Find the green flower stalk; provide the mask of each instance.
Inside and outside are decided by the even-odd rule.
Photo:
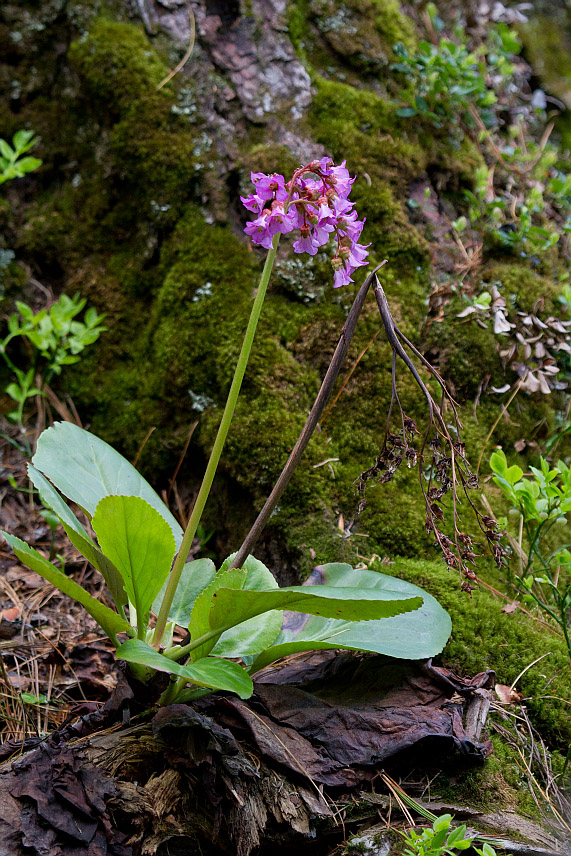
[[[268,252],[246,331],[222,418],[210,456],[200,489],[192,510],[180,547],[175,559],[168,581],[153,637],[153,643],[156,647],[161,643],[176,590],[179,583],[183,568],[189,553],[209,495],[235,410],[245,372],[251,351],[256,330],[274,263],[280,236],[279,233],[273,236],[272,245]]]

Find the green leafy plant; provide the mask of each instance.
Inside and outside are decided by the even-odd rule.
[[[466,838],[466,826],[462,825],[451,829],[452,815],[446,814],[435,819],[431,827],[423,828],[419,831],[412,829],[402,834],[407,846],[403,852],[404,856],[441,856],[441,854],[448,854],[448,856],[454,856],[453,851],[466,850],[472,846],[472,838]],[[492,856],[492,854],[486,854],[486,856]]]
[[[466,850],[472,847],[479,856],[496,856],[496,851],[488,842],[484,841],[481,849],[474,845],[480,836],[466,837],[466,824],[452,828],[453,816],[446,814],[434,819],[431,827],[426,827],[418,830],[412,829],[402,834],[407,846],[403,851],[403,856],[441,856],[445,854],[449,856],[455,856],[454,852]]]
[[[570,544],[564,544],[553,549],[547,547],[547,538],[554,528],[567,523],[567,515],[571,510],[571,468],[561,460],[551,466],[542,456],[539,468],[531,467],[531,474],[524,476],[523,470],[517,465],[509,466],[504,451],[498,450],[491,455],[490,466],[494,475],[493,479],[519,513],[521,524],[520,547],[526,555],[512,579],[526,602],[533,603],[556,622],[562,630],[571,656],[570,620],[569,615],[571,608],[571,559]]]
[[[28,400],[41,394],[43,384],[49,384],[53,376],[61,373],[63,367],[78,362],[84,349],[95,342],[106,328],[100,324],[105,315],[99,315],[93,307],[87,309],[82,322],[76,318],[85,309],[86,301],[77,294],[72,298],[63,293],[55,303],[36,312],[26,303],[16,300],[16,312],[10,315],[7,323],[8,333],[0,342],[0,353],[16,379],[6,387],[5,391],[15,403],[17,407],[6,415],[19,425],[23,433],[24,406]],[[18,339],[23,343],[28,363],[24,368],[16,362],[22,360],[22,348],[18,353],[14,347]]]
[[[358,242],[363,226],[348,198],[353,180],[345,167],[325,158],[298,169],[287,183],[282,175],[251,174],[255,192],[241,200],[257,217],[243,230],[268,251],[227,400],[207,466],[184,533],[167,507],[131,464],[102,440],[71,423],[57,423],[41,434],[28,474],[44,505],[56,515],[74,546],[104,576],[112,607],[92,596],[43,555],[10,533],[3,533],[18,559],[82,605],[117,647],[117,656],[128,663],[132,674],[144,683],[156,682],[160,673],[170,679],[158,702],[183,701],[207,690],[230,690],[245,698],[253,692],[251,673],[290,653],[324,648],[369,651],[407,659],[429,658],[443,649],[451,630],[450,617],[430,595],[413,585],[373,572],[335,563],[321,568],[324,585],[279,588],[270,570],[248,553],[282,494],[319,419],[338,374],[371,283],[383,325],[393,351],[393,396],[401,415],[400,435],[392,432],[389,412],[383,446],[374,465],[358,480],[363,508],[367,483],[390,480],[404,460],[424,471],[423,448],[430,441],[431,477],[424,493],[428,524],[449,565],[458,571],[463,589],[470,592],[475,576],[470,538],[458,529],[457,492],[478,486],[466,460],[455,405],[437,373],[397,328],[376,275],[379,265],[364,281],[350,310],[323,384],[298,440],[274,488],[241,547],[217,569],[209,558],[187,561],[210,492],[235,409],[281,234],[297,232],[293,251],[312,254],[333,239],[336,251],[331,261],[335,287],[348,284],[355,269],[366,264],[367,248]],[[415,448],[417,425],[402,412],[396,384],[396,356],[410,369],[428,406],[428,428],[420,451]],[[419,359],[441,386],[458,427],[451,436],[442,407],[434,400],[404,348]],[[444,514],[439,504],[449,491],[454,495],[454,542],[438,528]],[[284,609],[311,616],[294,631],[281,628]],[[497,553],[495,522],[482,517],[471,502],[481,528]],[[78,505],[88,518],[95,537],[72,512],[63,497]],[[188,639],[181,645],[173,643],[175,626],[188,629]]]
[[[240,568],[230,568],[232,556],[217,570],[210,558],[186,562],[168,612],[165,630],[157,646],[149,621],[151,612],[158,614],[165,599],[172,562],[183,536],[180,526],[150,486],[122,456],[97,437],[70,423],[56,423],[41,435],[28,473],[43,502],[58,518],[75,547],[99,570],[105,579],[114,609],[93,597],[35,549],[9,533],[2,533],[19,560],[80,603],[117,645],[117,656],[127,661],[136,677],[148,682],[157,671],[176,678],[163,695],[163,702],[189,698],[202,688],[231,690],[246,698],[252,691],[250,673],[292,652],[326,648],[372,651],[410,659],[432,656],[443,647],[450,633],[450,618],[436,601],[417,587],[374,572],[356,570],[345,564],[324,567],[327,585],[278,588],[271,572],[250,555]],[[284,608],[314,617],[298,632],[281,631]],[[65,502],[61,494],[86,511],[97,540],[93,539]],[[181,646],[172,643],[175,624],[189,629],[190,642]],[[243,665],[231,661],[240,657]]]
[[[464,194],[469,203],[468,215],[471,226],[492,237],[503,246],[515,249],[524,249],[528,252],[541,253],[553,246],[559,241],[560,235],[557,229],[540,225],[538,219],[544,210],[544,198],[542,186],[536,183],[527,188],[525,196],[494,190],[493,171],[485,166],[479,166],[475,172],[475,185],[473,190],[466,190]],[[457,231],[462,231],[468,224],[466,218],[461,218],[462,222],[456,220]]]
[[[37,142],[33,131],[19,130],[12,139],[12,146],[5,140],[0,138],[0,184],[12,179],[24,177],[25,175],[38,169],[43,162],[39,159],[31,156],[23,157]]]
[[[439,128],[447,129],[454,144],[468,133],[488,163],[476,168],[474,187],[464,192],[469,210],[452,222],[455,243],[461,247],[458,236],[465,232],[469,247],[476,237],[487,239],[494,249],[502,247],[520,254],[537,255],[544,253],[569,234],[571,219],[569,212],[571,197],[569,176],[556,170],[557,151],[547,143],[552,125],[545,131],[540,141],[535,141],[529,132],[541,111],[522,112],[516,122],[504,128],[497,115],[501,107],[512,107],[513,99],[509,85],[514,71],[513,58],[522,49],[517,34],[503,23],[491,30],[486,43],[469,50],[467,33],[457,28],[453,39],[442,37],[438,43],[421,42],[416,53],[411,56],[401,44],[394,46],[400,61],[392,67],[404,74],[408,84],[403,96],[405,102],[396,112],[403,117],[423,117]],[[480,263],[482,255],[478,252],[468,270]],[[471,261],[464,247],[464,258]]]
[[[457,34],[458,42],[442,37],[437,45],[424,41],[419,42],[416,54],[410,54],[401,42],[393,48],[400,61],[391,67],[406,76],[410,86],[406,104],[398,108],[397,115],[405,118],[419,116],[427,119],[438,128],[448,127],[453,130],[454,135],[462,137],[462,126],[474,127],[474,120],[470,113],[470,105],[474,108],[487,128],[496,124],[495,105],[498,99],[496,93],[489,83],[489,76],[493,71],[501,77],[508,77],[513,71],[509,56],[520,51],[520,44],[514,32],[504,25],[500,25],[491,35],[488,44],[473,51],[468,50],[465,34],[459,30]]]

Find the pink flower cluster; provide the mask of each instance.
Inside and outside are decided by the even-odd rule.
[[[291,180],[287,183],[281,174],[250,173],[255,193],[241,199],[246,208],[257,215],[256,219],[248,223],[244,231],[255,243],[271,250],[274,236],[278,233],[286,234],[298,229],[299,236],[292,246],[295,252],[313,255],[333,237],[336,242],[336,253],[331,261],[334,271],[334,286],[339,287],[353,282],[351,275],[356,268],[367,263],[368,245],[358,244],[365,220],[359,221],[353,203],[348,199],[354,179],[350,177],[344,161],[340,166],[335,166],[327,156],[295,171]]]

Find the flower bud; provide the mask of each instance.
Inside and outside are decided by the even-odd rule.
[[[336,256],[331,259],[331,263],[333,268],[335,271],[339,270],[343,267],[343,263],[342,259],[337,256]]]

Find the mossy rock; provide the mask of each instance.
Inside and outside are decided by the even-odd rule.
[[[386,70],[394,59],[393,48],[399,41],[411,50],[415,44],[414,28],[411,21],[401,13],[398,3],[392,0],[346,0],[342,3],[336,0],[319,0],[310,4],[310,18],[331,50],[359,72],[372,73]]]
[[[440,659],[443,664],[462,674],[474,674],[489,669],[495,670],[497,682],[509,685],[518,677],[524,668],[543,655],[548,654],[541,662],[526,671],[516,687],[523,694],[534,725],[549,743],[551,748],[565,751],[571,739],[571,724],[568,701],[571,697],[571,673],[569,667],[569,655],[562,635],[550,630],[543,622],[533,620],[519,610],[510,615],[502,612],[504,601],[481,589],[469,596],[461,591],[458,579],[441,564],[435,562],[395,558],[394,565],[382,566],[382,572],[394,575],[420,586],[436,597],[452,617],[452,635]]]

